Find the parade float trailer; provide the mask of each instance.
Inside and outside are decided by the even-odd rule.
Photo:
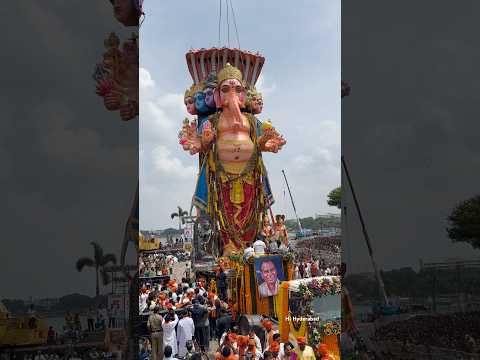
[[[269,119],[261,121],[258,117],[263,108],[262,95],[254,88],[266,60],[261,54],[233,48],[202,48],[187,52],[186,61],[193,83],[185,92],[184,101],[187,113],[195,118],[184,118],[178,137],[181,147],[192,155],[198,154],[198,172],[192,203],[198,222],[194,237],[192,266],[196,275],[206,278],[219,266],[227,273],[228,287],[227,293],[230,301],[233,318],[243,317],[250,327],[261,321],[258,315],[276,318],[284,341],[288,341],[291,333],[295,334],[304,329],[311,345],[316,346],[319,340],[327,342],[338,353],[336,338],[340,330],[340,300],[337,305],[337,313],[328,315],[319,310],[320,322],[300,321],[298,330],[294,319],[291,327],[287,318],[294,313],[308,318],[311,313],[311,304],[315,297],[337,297],[341,290],[339,277],[326,277],[294,282],[293,252],[264,255],[255,255],[245,260],[244,251],[248,244],[252,244],[262,235],[267,239],[272,235],[282,243],[288,246],[288,237],[283,215],[274,216],[271,207],[274,201],[267,171],[262,156],[264,152],[278,153],[286,143],[284,137],[276,130]],[[300,295],[301,302],[293,302],[295,295]],[[212,279],[206,286],[214,287],[216,281]],[[269,214],[274,230],[269,226]],[[299,309],[290,304],[303,305]],[[302,228],[297,216],[300,232]],[[275,281],[270,280],[274,273]]]
[[[13,317],[6,308],[3,303],[0,302],[0,347],[40,345],[45,344],[47,340],[47,328],[43,321],[36,316],[29,316]]]

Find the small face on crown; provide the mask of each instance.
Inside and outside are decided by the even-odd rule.
[[[192,115],[196,115],[197,114],[195,106],[194,98],[192,96],[186,95],[184,99],[184,103],[186,107],[188,113]]]
[[[204,113],[208,111],[209,110],[206,103],[205,94],[203,91],[196,91],[194,95],[194,99],[195,107],[199,113]]]
[[[258,92],[255,88],[249,88],[247,92],[247,98],[246,103],[247,109],[253,113],[254,114],[258,114],[262,112],[263,108],[263,103],[262,94]]]
[[[263,100],[261,94],[258,93],[258,95],[253,97],[252,98],[251,103],[252,113],[255,114],[259,114],[262,112],[263,108]]]
[[[214,88],[210,87],[208,87],[204,89],[205,101],[206,105],[211,109],[215,109],[214,94]]]

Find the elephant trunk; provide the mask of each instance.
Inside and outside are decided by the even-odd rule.
[[[228,112],[230,112],[233,120],[233,124],[239,126],[243,125],[242,124],[242,115],[240,107],[240,101],[237,94],[236,93],[233,89],[226,95],[226,99],[225,103],[224,108],[228,109]]]

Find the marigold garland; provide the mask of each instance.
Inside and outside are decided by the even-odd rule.
[[[299,285],[299,293],[304,300],[310,301],[314,298],[323,296],[334,295],[341,293],[341,284],[337,277],[329,278],[325,277],[320,280],[314,279],[307,283],[303,283]]]

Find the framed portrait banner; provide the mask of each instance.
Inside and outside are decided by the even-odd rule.
[[[274,256],[264,256],[255,258],[254,265],[255,263],[256,280],[258,288],[258,292],[260,297],[266,297],[275,296],[278,294],[280,282],[281,281],[285,280],[285,277],[282,264],[282,258],[279,254]]]

